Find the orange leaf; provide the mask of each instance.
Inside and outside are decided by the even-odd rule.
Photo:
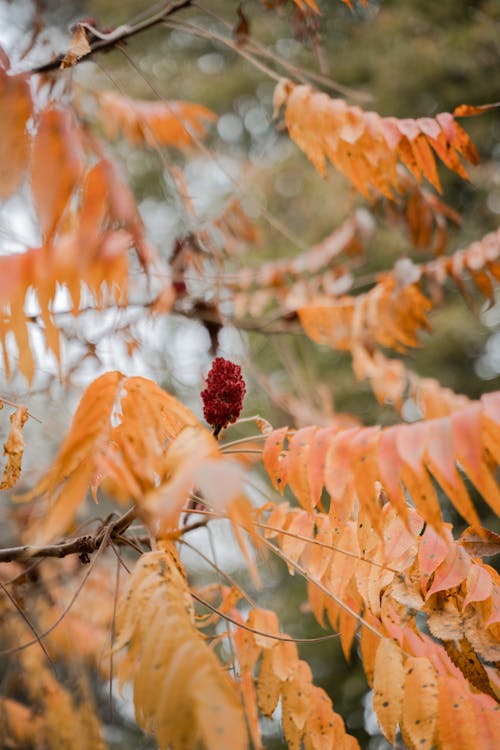
[[[398,427],[390,427],[382,432],[378,447],[378,462],[380,470],[380,478],[390,501],[405,523],[407,523],[408,515],[407,503],[401,481],[401,473],[403,465],[403,461],[398,449]]]
[[[403,688],[404,676],[402,651],[393,639],[384,638],[380,642],[376,655],[374,668],[373,697],[373,703],[375,711],[384,735],[392,745],[395,741],[396,730],[401,719],[403,696]]]
[[[458,153],[473,163],[478,163],[478,155],[470,139],[451,114],[441,113],[435,118],[405,119],[399,120],[393,117],[380,117],[376,112],[364,112],[360,107],[347,105],[343,100],[332,99],[308,86],[295,84],[288,80],[281,80],[275,89],[274,108],[275,116],[285,104],[285,120],[290,137],[304,152],[321,175],[325,176],[327,160],[344,173],[358,191],[368,198],[377,193],[393,200],[399,184],[397,168],[399,159],[420,181],[422,173],[438,190],[440,186],[431,145],[447,167],[467,178]]]
[[[497,750],[498,746],[498,739],[500,736],[500,711],[497,702],[488,696],[483,694],[471,694],[470,698],[475,716],[475,721],[478,739],[477,746],[485,750]]]
[[[284,442],[288,430],[287,426],[273,431],[266,440],[263,450],[262,457],[263,463],[266,470],[270,477],[274,487],[283,494],[286,484],[286,462],[282,454]]]
[[[4,200],[10,196],[20,184],[26,169],[29,156],[29,141],[25,130],[26,124],[31,114],[32,104],[29,86],[27,79],[24,75],[10,76],[0,65],[0,100],[2,104],[2,116],[0,120],[0,200]]]
[[[324,690],[314,685],[310,697],[310,713],[306,722],[304,737],[304,746],[305,750],[329,750],[334,747],[337,748],[342,747],[342,742],[345,732],[342,719],[334,713],[330,699]]]
[[[374,675],[376,654],[380,644],[380,637],[367,627],[362,627],[360,635],[360,649],[363,667],[367,680],[369,686],[372,687]],[[375,628],[380,628],[380,621],[368,610],[364,612],[364,620],[370,625]]]
[[[482,459],[482,433],[481,404],[477,403],[453,413],[451,417],[452,430],[457,459],[461,464],[469,477],[482,495],[485,501],[500,515],[500,493],[497,485]],[[472,521],[472,525],[479,525],[478,521]]]
[[[350,521],[345,524],[339,537],[334,540],[334,550],[330,567],[328,573],[328,584],[329,588],[336,597],[342,599],[345,591],[355,573],[360,565],[363,566],[368,564],[355,559],[361,555],[356,529],[356,521]]]
[[[260,667],[257,690],[258,702],[259,707],[264,715],[270,718],[274,712],[279,701],[281,685],[281,680],[275,672],[273,665],[272,650],[265,650]]]
[[[452,432],[451,423],[448,418],[440,418],[427,422],[426,462],[430,470],[462,516],[474,525],[479,524],[479,519],[461,478],[456,467],[456,460],[453,452],[448,449],[452,442]]]
[[[411,657],[406,660],[402,720],[403,729],[415,746],[424,750],[430,750],[434,744],[435,729],[438,705],[438,695],[436,674],[433,667],[428,658],[424,657]]]
[[[323,488],[326,465],[326,457],[332,436],[338,431],[334,428],[326,428],[317,431],[313,437],[310,452],[308,458],[308,478],[310,491],[311,507],[316,508],[320,501]]]
[[[248,625],[257,630],[274,635],[280,635],[279,625],[277,616],[275,612],[271,610],[260,609],[252,609],[248,618]],[[256,643],[260,648],[269,649],[275,645],[276,641],[272,638],[255,633],[254,638]]]
[[[437,728],[439,747],[443,750],[454,750],[458,748],[462,750],[478,750],[478,738],[474,711],[472,707],[466,684],[452,677],[440,675],[438,680],[439,688],[439,698]]]
[[[500,107],[500,102],[488,104],[480,105],[469,105],[463,104],[456,107],[453,113],[454,117],[466,117],[478,115],[490,110],[496,108]]]
[[[271,652],[272,658],[273,669],[278,678],[283,682],[292,677],[297,667],[298,661],[298,653],[296,644],[290,641],[277,641]]]
[[[298,6],[299,8],[304,9],[306,6],[310,8],[315,12],[319,14],[320,12],[319,8],[315,0],[294,0],[294,1]]]
[[[463,129],[454,119],[452,114],[446,113],[441,113],[436,116],[437,121],[443,130],[451,146],[464,156],[469,162],[475,165],[479,163],[480,159],[476,149],[466,132]]]
[[[307,427],[297,431],[293,436],[289,444],[288,460],[287,464],[288,468],[288,483],[301,505],[308,510],[312,509],[309,484],[309,456],[311,448],[311,443],[317,430],[317,427]]]
[[[101,118],[108,135],[112,138],[117,136],[120,130],[133,145],[149,145],[155,147],[159,145],[172,146],[180,149],[185,148],[204,135],[204,122],[217,120],[215,113],[202,105],[181,101],[146,101],[134,99],[107,90],[98,96],[101,112]]]
[[[308,543],[304,540],[295,538],[292,534],[297,534],[303,537],[314,538],[314,519],[311,514],[303,510],[298,511],[293,511],[290,515],[291,521],[287,524],[286,531],[290,533],[284,535],[281,544],[284,553],[290,557],[293,561],[298,561]]]
[[[118,371],[106,373],[93,382],[84,393],[74,417],[70,430],[50,470],[24,499],[45,495],[52,505],[38,534],[40,542],[56,537],[67,529],[89,486],[99,484],[107,474],[116,480],[124,497],[139,500],[146,491],[153,489],[165,471],[165,446],[187,425],[204,429],[190,410],[151,381],[141,377],[127,378]]]
[[[300,659],[293,677],[284,683],[282,691],[282,709],[283,713],[282,722],[284,734],[289,746],[293,750],[300,750],[301,739],[304,733],[304,726],[311,710],[310,699],[312,691],[312,674],[309,665]]]
[[[45,239],[52,239],[60,219],[72,193],[78,182],[82,169],[80,137],[73,114],[70,109],[51,105],[41,112],[37,121],[37,132],[34,138],[31,171],[31,182],[35,207]]]

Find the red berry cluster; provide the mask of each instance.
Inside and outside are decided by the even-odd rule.
[[[206,388],[200,393],[204,406],[204,418],[214,429],[216,435],[230,423],[234,423],[238,418],[242,410],[244,397],[246,392],[246,386],[241,373],[241,367],[221,357],[216,357],[213,362],[206,381]]]

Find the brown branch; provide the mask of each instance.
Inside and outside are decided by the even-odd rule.
[[[177,2],[167,2],[161,10],[140,22],[134,25],[123,25],[118,27],[109,33],[102,33],[88,24],[81,25],[88,30],[93,37],[99,37],[90,43],[90,52],[74,62],[76,64],[85,61],[98,52],[106,51],[111,49],[130,38],[161,23],[178,11],[191,6],[193,0],[177,0]],[[66,53],[59,55],[51,61],[38,66],[27,72],[33,74],[45,73],[61,69],[61,64],[67,54]]]
[[[22,546],[0,549],[0,562],[9,562],[17,560],[25,560],[33,558],[42,558],[49,557],[62,558],[72,554],[77,554],[83,563],[89,563],[89,555],[96,551],[105,543],[105,546],[116,539],[119,543],[122,535],[136,518],[136,508],[131,508],[123,515],[114,521],[103,525],[96,535],[85,535],[64,543],[41,546],[26,545]]]
[[[111,544],[119,544],[131,546],[139,553],[143,552],[135,541],[123,535],[137,517],[136,509],[133,507],[117,519],[103,524],[95,535],[84,535],[66,542],[41,546],[27,545],[0,549],[0,563],[39,558],[62,558],[76,553],[84,564],[90,562],[89,555],[98,550],[101,546]],[[198,528],[204,527],[209,519],[204,519],[184,526],[179,529],[179,537]],[[149,543],[149,539],[145,537],[138,541]]]

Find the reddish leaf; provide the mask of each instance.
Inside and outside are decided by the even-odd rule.
[[[471,556],[484,557],[495,555],[500,553],[500,535],[493,532],[487,529],[479,527],[475,528],[470,527],[462,533],[459,539],[460,544],[466,549]]]
[[[444,417],[439,419],[432,420],[427,423],[426,461],[430,470],[457,509],[465,519],[474,525],[479,525],[479,519],[461,478],[457,470],[454,452],[449,449],[452,444],[452,426],[449,418]]]
[[[458,543],[454,543],[450,548],[446,557],[439,567],[435,570],[433,582],[426,596],[427,600],[432,594],[457,586],[464,581],[468,574],[471,564],[471,559],[469,556]]]
[[[497,750],[498,746],[498,739],[500,736],[500,709],[498,703],[488,696],[483,694],[471,694],[470,698],[475,716],[475,721],[477,733],[477,746],[484,750]]]
[[[426,590],[432,574],[445,559],[450,549],[452,542],[451,534],[449,530],[444,538],[435,531],[431,526],[427,526],[423,534],[420,539],[418,558],[422,589]]]
[[[458,460],[471,480],[482,495],[485,501],[500,515],[500,493],[497,485],[483,461],[482,456],[482,431],[481,404],[477,403],[456,412],[451,415],[452,432],[456,455]],[[472,525],[480,525],[473,521]]]
[[[462,612],[471,602],[483,601],[489,597],[492,593],[493,583],[491,577],[485,568],[474,562],[471,566],[467,576],[466,585],[467,594],[462,605]]]

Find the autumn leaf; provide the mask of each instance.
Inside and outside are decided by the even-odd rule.
[[[146,492],[153,489],[166,472],[165,450],[171,440],[186,426],[202,427],[192,412],[153,382],[141,377],[128,378],[118,371],[106,373],[93,382],[87,389],[74,416],[71,428],[52,466],[31,492],[24,496],[24,500],[43,495],[48,499],[49,507],[42,529],[37,530],[38,541],[54,538],[67,529],[90,487],[96,500],[97,487],[105,477],[111,477],[119,487],[118,499],[140,502]]]
[[[22,429],[28,418],[28,412],[26,406],[20,406],[16,410],[10,417],[11,425],[10,431],[4,446],[4,453],[8,458],[0,485],[0,490],[5,490],[14,486],[19,479],[21,472],[21,465],[25,444],[22,434]]]
[[[207,750],[247,750],[247,731],[237,688],[217,660],[214,653],[205,642],[193,623],[193,607],[185,576],[172,545],[163,545],[162,549],[144,555],[138,560],[121,600],[117,618],[117,634],[116,651],[128,647],[118,673],[121,682],[131,679],[134,689],[134,700],[137,721],[145,730],[155,732],[160,749],[183,750],[197,745],[199,740]]]
[[[98,97],[101,118],[109,138],[115,138],[121,132],[133,145],[172,146],[183,150],[197,139],[203,137],[205,130],[204,123],[213,121],[217,118],[214,113],[202,105],[179,101],[146,101],[133,99],[111,92],[102,92]]]
[[[0,120],[0,200],[5,200],[16,190],[23,178],[28,164],[30,149],[30,140],[25,128],[32,111],[32,103],[28,80],[25,75],[12,76],[0,66],[0,100],[2,104],[2,116]]]
[[[347,105],[344,100],[331,98],[305,85],[297,85],[283,78],[276,87],[274,97],[274,115],[278,114],[281,107],[285,104],[285,121],[290,137],[305,153],[320,174],[325,177],[328,161],[346,176],[358,191],[369,200],[375,194],[381,194],[394,201],[398,183],[397,164],[402,163],[419,182],[425,177],[437,190],[441,191],[433,150],[449,169],[467,179],[467,174],[459,158],[459,154],[472,163],[477,164],[480,158],[468,136],[449,113],[438,114],[436,118],[400,119],[393,117],[381,117],[375,112],[365,112],[360,107]]]
[[[82,159],[80,135],[72,110],[60,106],[50,105],[37,116],[37,131],[34,139],[31,166],[31,183],[36,211],[44,237],[48,240],[52,239],[70,197],[78,183],[82,172]]]
[[[392,745],[395,741],[396,729],[401,720],[402,709],[404,672],[403,667],[403,656],[400,648],[393,640],[383,639],[377,650],[374,668],[374,693],[373,702],[375,711],[385,736]]]
[[[74,66],[81,58],[87,55],[91,52],[91,48],[87,38],[87,34],[85,29],[81,24],[77,24],[68,50],[61,63],[61,68],[66,68]]]
[[[425,657],[409,657],[405,663],[405,673],[402,721],[403,736],[407,735],[415,747],[429,749],[433,747],[438,711],[438,690],[436,673],[429,659]]]
[[[371,427],[346,430],[334,430],[324,436],[321,451],[327,454],[318,474],[317,464],[303,459],[314,444],[315,431],[309,428],[299,431],[295,450],[283,450],[284,430],[276,430],[267,437],[263,453],[265,466],[273,482],[283,486],[283,467],[286,467],[286,477],[295,476],[293,489],[299,494],[302,506],[306,503],[309,495],[309,477],[313,478],[316,498],[318,485],[325,487],[331,494],[330,511],[346,521],[355,497],[370,516],[370,521],[377,528],[378,509],[374,503],[375,482],[381,482],[390,502],[404,518],[407,512],[403,484],[415,497],[420,515],[445,538],[440,508],[429,475],[429,469],[438,481],[442,482],[444,490],[449,491],[449,499],[463,516],[477,527],[478,517],[469,495],[456,480],[458,463],[482,491],[484,499],[496,511],[498,505],[499,490],[492,474],[493,465],[486,463],[485,450],[490,441],[488,424],[490,417],[495,424],[498,418],[493,405],[494,396],[490,393],[490,402],[486,399],[455,410],[450,416],[380,429]],[[456,439],[436,442],[438,428]],[[457,485],[460,489],[458,493],[453,490]],[[484,418],[488,413],[488,423]]]
[[[294,0],[298,7],[303,10],[307,7],[314,11],[316,13],[320,13],[319,7],[318,6],[315,0]]]
[[[479,115],[492,109],[500,107],[500,102],[495,103],[480,105],[468,105],[464,104],[457,106],[454,110],[453,115],[456,117],[466,117]]]

